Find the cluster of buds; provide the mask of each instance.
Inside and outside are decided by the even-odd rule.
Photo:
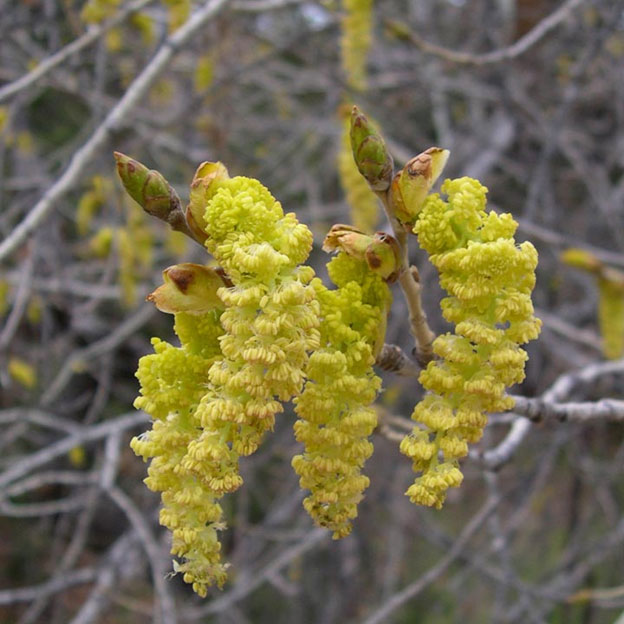
[[[395,174],[393,160],[382,137],[366,117],[354,105],[351,120],[351,139],[353,155],[358,169],[373,191],[386,196],[385,204],[389,212],[389,216],[395,218],[407,231],[411,232],[425,199],[442,172],[450,155],[448,150],[437,147],[431,147],[409,160],[402,169]]]

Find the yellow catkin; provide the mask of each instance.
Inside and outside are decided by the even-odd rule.
[[[18,357],[10,357],[8,364],[8,372],[12,379],[27,389],[33,389],[37,383],[37,374],[34,367],[24,360]]]
[[[4,316],[8,310],[9,306],[9,300],[10,286],[8,281],[0,278],[0,317]]]
[[[191,0],[164,0],[169,9],[169,31],[173,32],[186,22],[190,15],[191,11]]]
[[[101,176],[94,176],[91,180],[89,189],[83,194],[79,201],[76,214],[76,223],[79,235],[84,236],[88,232],[97,210],[104,205],[112,190],[112,185],[110,180]]]
[[[428,392],[415,408],[412,417],[418,424],[401,443],[401,452],[410,457],[415,471],[420,474],[406,493],[414,503],[441,508],[448,488],[459,486],[463,478],[457,460],[468,453],[468,443],[479,441],[487,421],[486,412],[507,410],[513,406],[513,400],[505,394],[505,388],[523,380],[526,352],[518,346],[538,336],[541,322],[533,316],[531,293],[535,283],[536,249],[528,242],[517,245],[513,237],[517,224],[510,215],[485,211],[487,188],[471,178],[444,181],[442,192],[448,194],[447,203],[437,194],[427,197],[414,228],[421,246],[429,253],[431,261],[440,273],[440,283],[450,296],[441,301],[445,319],[456,325],[455,334],[447,333],[440,336],[432,343],[437,358],[422,371],[419,380]]]
[[[147,486],[162,493],[163,507],[159,521],[173,532],[172,553],[180,559],[173,566],[201,597],[206,595],[208,586],[224,584],[227,566],[221,560],[218,532],[225,528],[219,499],[243,485],[238,466],[239,458],[254,452],[282,409],[282,404],[301,391],[309,352],[319,346],[319,306],[314,288],[310,284],[315,272],[302,264],[311,250],[312,233],[290,213],[284,214],[279,203],[259,181],[240,177],[230,179],[222,164],[206,163],[200,167],[191,190],[191,213],[195,229],[207,233],[206,246],[228,275],[227,286],[216,286],[209,299],[219,301],[218,317],[196,313],[176,313],[176,330],[181,342],[180,349],[153,338],[155,353],[140,360],[138,373],[142,395],[134,404],[154,416],[153,430],[131,442],[136,453],[151,461]],[[197,297],[185,286],[174,300]],[[217,181],[206,173],[216,170],[222,174]]]
[[[209,88],[212,84],[214,79],[215,62],[212,54],[204,54],[199,57],[195,68],[194,79],[194,87],[196,92],[202,92]]]
[[[317,524],[332,531],[334,539],[345,537],[352,531],[351,520],[357,516],[357,507],[370,480],[360,472],[374,449],[368,439],[377,424],[377,414],[372,404],[382,384],[372,369],[375,360],[373,349],[385,325],[384,321],[391,294],[382,278],[370,271],[364,262],[341,252],[328,266],[330,277],[339,288],[330,291],[318,280],[313,281],[321,307],[321,347],[311,355],[306,372],[308,379],[303,393],[295,399],[298,420],[295,425],[296,439],[304,444],[304,453],[293,458],[292,465],[299,476],[301,487],[311,491],[304,501],[304,507]]]
[[[372,40],[373,8],[373,0],[343,0],[342,6],[343,12],[341,23],[342,28],[341,45],[341,60],[348,86],[355,90],[361,91],[365,90],[367,81],[366,68],[367,58]]]
[[[599,305],[598,309],[600,330],[602,338],[602,347],[605,357],[609,359],[621,358],[624,353],[624,284],[602,278],[598,280],[599,294]]]
[[[81,13],[82,20],[88,23],[99,23],[113,16],[116,12],[121,3],[122,0],[89,0],[83,7]]]
[[[145,483],[151,490],[161,492],[163,507],[160,513],[160,523],[172,532],[172,554],[182,559],[182,564],[174,560],[174,571],[181,573],[199,595],[205,596],[208,584],[222,585],[227,578],[226,565],[221,562],[221,546],[217,535],[225,526],[222,517],[223,513],[218,501],[220,494],[195,471],[184,469],[183,462],[190,444],[202,434],[201,420],[197,417],[197,409],[206,390],[207,373],[212,364],[220,358],[219,338],[223,332],[220,322],[220,310],[202,314],[179,313],[175,315],[175,330],[181,342],[181,347],[175,347],[156,338],[152,340],[155,353],[141,358],[137,375],[141,385],[141,396],[135,400],[135,407],[142,409],[152,416],[154,422],[151,430],[133,439],[130,445],[135,453],[151,461]]]

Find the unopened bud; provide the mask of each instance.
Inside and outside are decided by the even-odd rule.
[[[415,220],[429,192],[441,173],[450,155],[448,150],[437,147],[431,147],[410,160],[400,172],[396,174],[392,182],[391,191],[391,198],[395,216],[400,222],[411,226]]]
[[[350,255],[366,262],[370,270],[382,276],[387,282],[394,282],[398,276],[401,263],[401,256],[399,244],[394,237],[384,232],[378,232],[371,236],[362,232],[351,226],[342,224],[336,224],[331,229],[323,242],[323,250],[329,252],[341,250]]]
[[[221,309],[225,306],[217,294],[217,289],[228,285],[228,281],[219,273],[220,269],[216,269],[193,263],[183,263],[166,268],[163,272],[164,284],[147,296],[147,300],[153,302],[160,311],[173,314],[183,312],[194,314],[202,314],[215,309]]]
[[[138,161],[118,152],[114,152],[118,174],[128,194],[149,214],[165,221],[169,221],[169,214],[180,209],[180,200],[175,191],[159,171],[149,169]]]
[[[352,226],[345,224],[334,224],[324,239],[322,250],[329,253],[334,251],[343,250],[349,255],[363,259],[367,248],[373,242],[373,237],[363,232]]]
[[[386,147],[383,139],[366,117],[354,105],[351,116],[351,145],[354,159],[359,171],[366,180],[373,191],[382,192],[387,190],[391,184],[393,171],[393,160]]]
[[[588,251],[578,248],[570,248],[563,251],[560,256],[561,261],[569,266],[590,272],[599,273],[602,271],[604,265],[598,258]]]
[[[401,252],[400,247],[396,239],[392,236],[384,232],[376,232],[371,243],[366,251],[365,257],[368,265],[371,270],[379,274],[388,282],[394,282],[398,277],[400,271],[401,261]]]
[[[209,200],[215,192],[217,186],[216,182],[223,180],[229,179],[229,174],[225,166],[219,162],[203,162],[198,168],[191,183],[190,192],[190,202],[186,210],[186,219],[189,226],[195,237],[202,242],[207,239],[204,216],[207,204]]]

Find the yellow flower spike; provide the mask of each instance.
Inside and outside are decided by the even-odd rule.
[[[538,254],[530,243],[515,244],[513,236],[517,225],[510,216],[485,211],[486,189],[478,181],[468,178],[445,181],[441,190],[448,194],[448,201],[443,201],[437,194],[422,198],[417,185],[409,191],[415,193],[412,205],[420,205],[414,232],[440,274],[440,284],[451,295],[441,302],[444,318],[456,324],[455,335],[446,333],[433,342],[433,350],[440,359],[430,362],[418,379],[428,392],[414,410],[412,418],[418,423],[401,445],[400,450],[412,460],[415,471],[421,473],[406,493],[413,503],[441,508],[448,488],[458,486],[463,478],[456,461],[468,453],[468,444],[479,440],[487,420],[486,412],[507,410],[513,406],[513,401],[505,395],[505,387],[523,380],[526,355],[519,345],[538,336],[541,321],[534,317],[530,294],[535,282],[534,272]]]
[[[164,508],[160,521],[173,531],[173,554],[184,560],[174,566],[201,596],[210,584],[222,585],[226,577],[226,566],[220,562],[218,531],[224,528],[217,499],[243,484],[238,469],[238,457],[254,452],[283,408],[280,402],[290,400],[302,387],[309,352],[319,347],[319,305],[311,281],[315,273],[310,268],[298,266],[306,259],[312,245],[312,233],[291,214],[284,214],[279,204],[258,181],[245,178],[230,178],[221,163],[203,163],[194,177],[188,214],[196,237],[201,239],[229,275],[217,270],[189,263],[171,267],[164,272],[165,284],[149,297],[162,309],[175,314],[175,328],[182,344],[180,349],[154,339],[155,354],[141,359],[138,374],[142,395],[134,403],[155,417],[153,429],[132,441],[133,450],[151,462],[146,485],[162,494]],[[149,180],[149,172],[142,170],[142,180]],[[135,194],[143,192],[142,187],[134,189]],[[202,507],[209,503],[209,514]]]
[[[599,279],[599,322],[602,339],[603,354],[609,359],[616,359],[624,355],[624,274],[612,270],[611,278],[606,277],[608,274],[605,270],[605,276]]]
[[[395,175],[392,181],[390,194],[395,215],[400,222],[411,228],[418,215],[429,192],[441,174],[450,155],[449,150],[436,147],[431,147],[408,161],[402,170]]]
[[[570,248],[563,251],[560,255],[561,261],[569,266],[595,273],[600,272],[604,266],[602,262],[592,254],[585,250],[577,248]]]
[[[568,265],[594,274],[597,280],[599,293],[598,312],[598,318],[602,342],[602,349],[605,356],[609,359],[616,359],[624,355],[624,273],[607,266],[589,252],[578,248],[570,248],[561,253],[560,260]]]
[[[9,308],[9,302],[10,286],[8,281],[4,279],[0,279],[0,317],[5,315]]]
[[[341,22],[342,33],[341,42],[341,56],[342,64],[349,86],[354,89],[360,91],[366,89],[366,61],[372,40],[373,0],[343,0],[342,4],[344,12]]]
[[[295,399],[298,420],[294,426],[296,439],[304,444],[304,453],[293,458],[292,465],[299,476],[301,487],[311,491],[304,501],[304,507],[318,525],[330,529],[335,540],[350,534],[352,519],[357,516],[357,505],[370,481],[360,471],[373,449],[367,439],[377,425],[377,413],[371,406],[380,387],[380,379],[373,373],[374,348],[385,329],[384,321],[390,296],[387,286],[380,276],[370,271],[364,261],[341,252],[328,265],[330,275],[339,288],[328,291],[318,280],[313,281],[321,306],[321,347],[311,355],[306,372],[308,378],[303,393]],[[346,235],[354,232],[346,228]]]
[[[192,314],[203,314],[211,310],[224,308],[224,304],[217,294],[217,290],[225,285],[224,276],[216,269],[192,263],[185,263],[169,267],[163,271],[164,284],[147,296],[147,300],[153,302],[160,311],[170,313],[186,312]]]

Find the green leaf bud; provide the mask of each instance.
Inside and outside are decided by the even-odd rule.
[[[354,159],[359,171],[366,180],[373,191],[382,192],[389,188],[392,180],[393,166],[393,160],[386,147],[383,139],[366,117],[354,105],[351,116],[351,145]]]
[[[176,192],[160,172],[148,169],[145,165],[134,159],[119,152],[114,152],[118,174],[124,187],[130,196],[149,214],[168,223],[172,229],[183,233],[194,238],[187,225],[181,206],[180,200]]]
[[[180,210],[180,200],[175,191],[159,171],[149,169],[137,160],[118,152],[114,152],[118,174],[128,194],[149,214],[167,222],[169,215],[172,211]]]

